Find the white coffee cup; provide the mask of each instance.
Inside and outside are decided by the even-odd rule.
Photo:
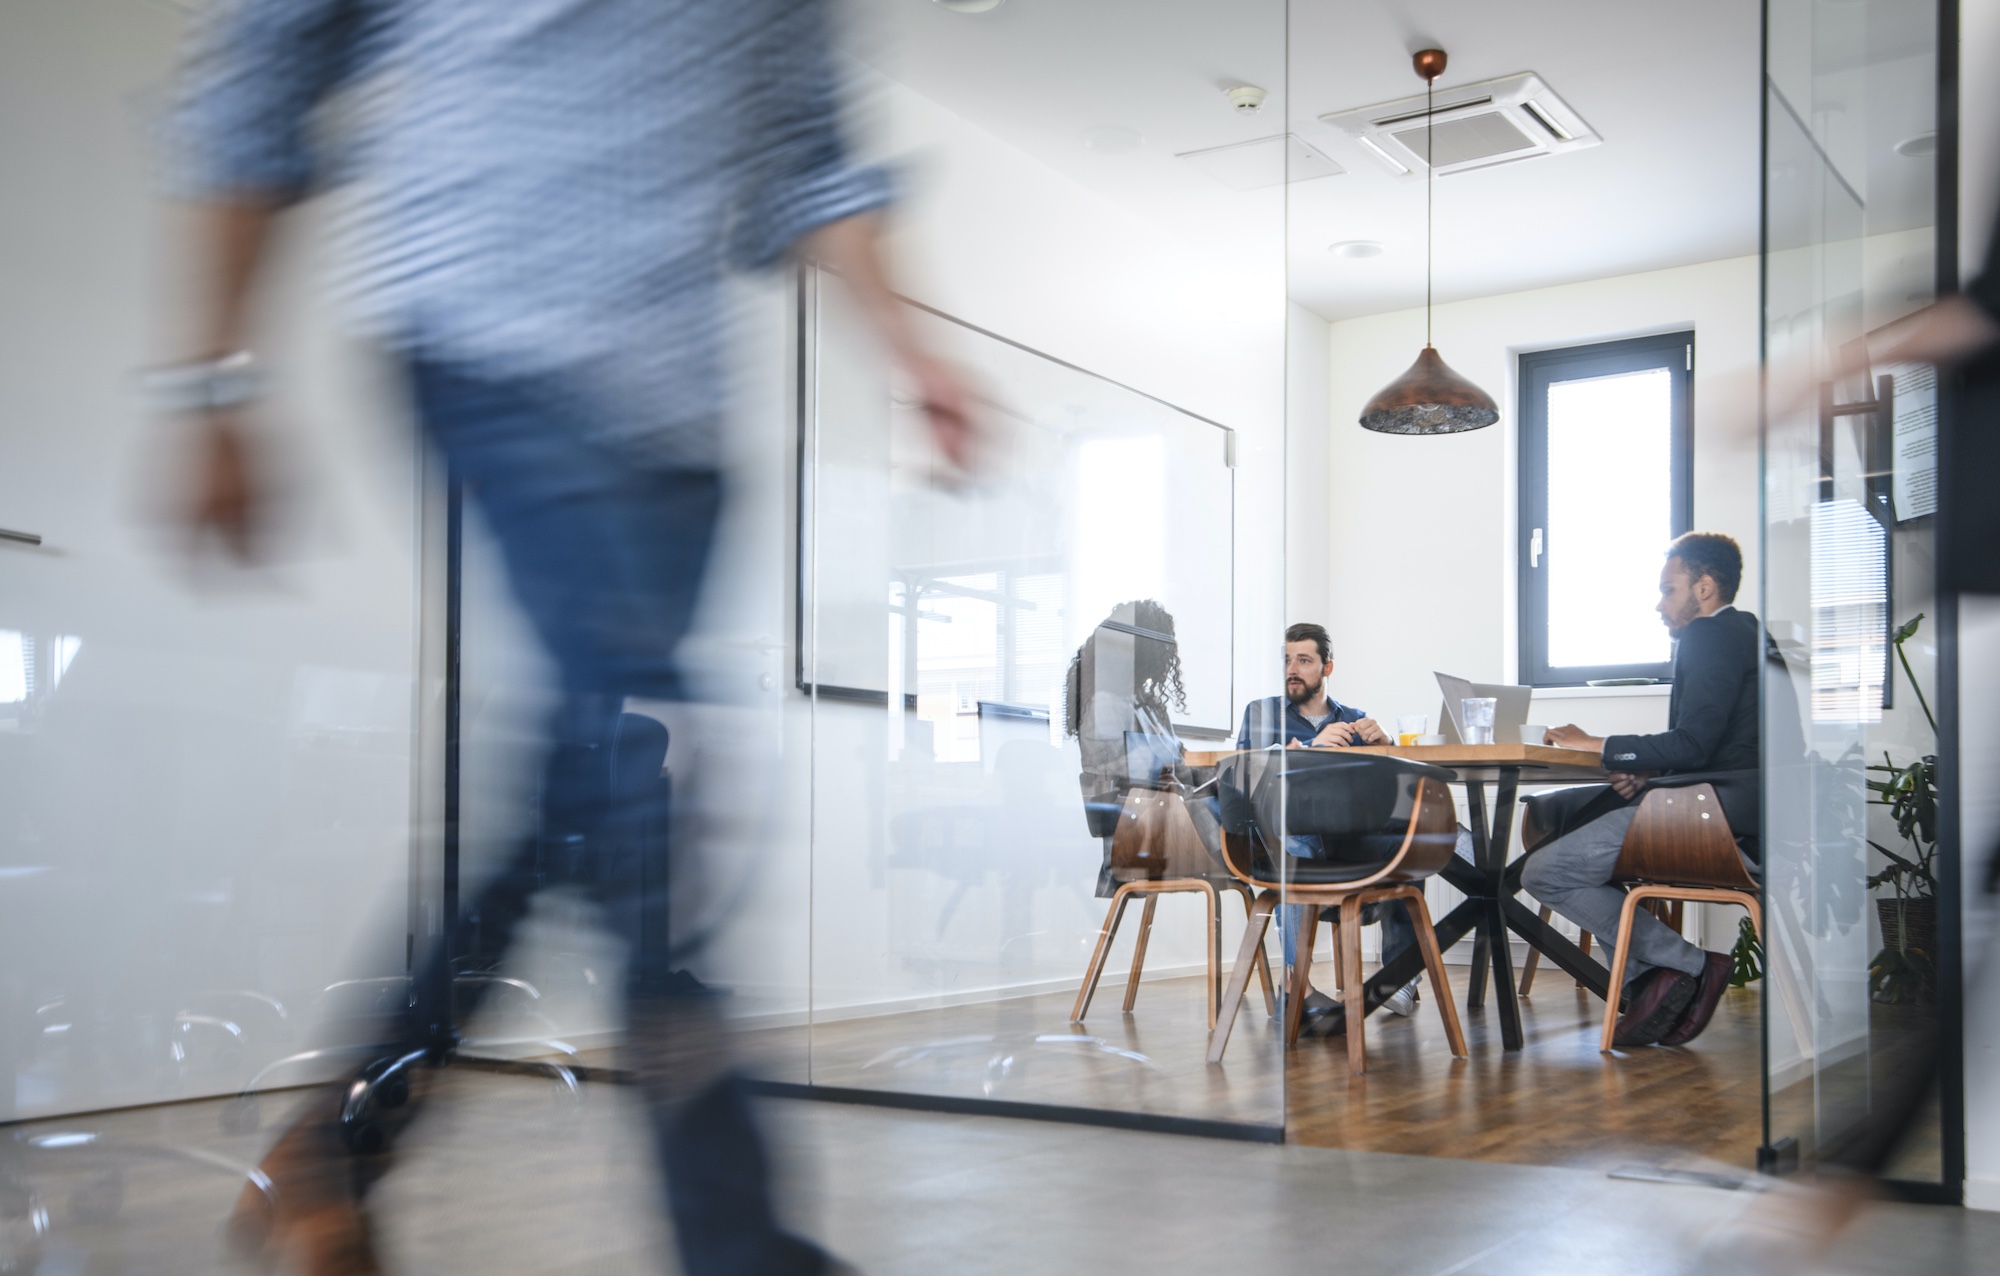
[[[1419,746],[1441,746],[1447,743],[1443,734],[1427,734],[1418,737],[1415,743]]]
[[[1544,744],[1549,727],[1542,724],[1522,724],[1519,729],[1521,744],[1540,746]]]

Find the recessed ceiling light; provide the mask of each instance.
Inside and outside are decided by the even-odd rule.
[[[1937,134],[1933,131],[1919,134],[1896,143],[1893,149],[1900,155],[1913,158],[1923,158],[1933,156],[1937,151]]]
[[[1378,257],[1384,253],[1385,247],[1381,242],[1370,240],[1346,240],[1330,245],[1328,251],[1336,257],[1354,260]]]
[[[1083,143],[1092,150],[1102,154],[1115,154],[1128,153],[1136,150],[1143,144],[1143,135],[1137,130],[1123,125],[1100,125],[1086,131],[1082,136]]]
[[[988,12],[1000,6],[1005,0],[934,0],[941,6],[955,12],[966,13],[981,13]]]

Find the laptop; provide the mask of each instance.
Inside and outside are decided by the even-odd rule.
[[[1532,688],[1497,684],[1482,684],[1439,672],[1434,673],[1444,698],[1439,716],[1440,730],[1449,744],[1464,744],[1463,724],[1460,720],[1460,702],[1467,698],[1489,697],[1496,700],[1493,737],[1495,743],[1519,743],[1519,727],[1528,722]]]

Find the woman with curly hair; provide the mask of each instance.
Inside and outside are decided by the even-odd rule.
[[[1178,764],[1180,753],[1169,711],[1187,711],[1173,617],[1157,600],[1145,599],[1119,603],[1079,648],[1069,667],[1065,690],[1065,735],[1078,738],[1082,759],[1080,780],[1090,832],[1103,840],[1104,858],[1095,891],[1099,898],[1111,897],[1117,888],[1112,876],[1112,841],[1126,792],[1133,787],[1131,737],[1145,737],[1161,764]]]

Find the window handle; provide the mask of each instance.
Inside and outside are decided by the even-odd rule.
[[[1539,559],[1543,552],[1543,529],[1535,528],[1532,532],[1530,542],[1530,568],[1539,568]]]

